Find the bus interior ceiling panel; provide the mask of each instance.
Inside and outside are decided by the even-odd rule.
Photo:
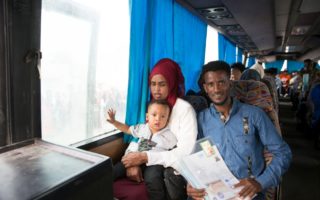
[[[204,20],[209,25],[213,27],[241,48],[252,55],[271,56],[276,56],[277,59],[295,59],[302,60],[306,58],[317,59],[320,57],[320,21],[320,3],[316,0],[262,0],[258,1],[246,0],[239,1],[229,0],[175,0],[179,3]]]

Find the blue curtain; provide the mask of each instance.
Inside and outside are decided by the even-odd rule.
[[[174,48],[174,60],[180,65],[183,74],[185,78],[185,85],[186,91],[191,90],[195,91],[199,91],[200,89],[197,84],[203,64],[204,64],[206,43],[207,25],[201,20],[193,15],[187,10],[177,3],[174,3]]]
[[[277,68],[277,71],[280,72],[282,68],[284,61],[285,60],[276,60],[276,61],[265,63],[265,65],[266,69],[273,68]]]
[[[219,60],[222,60],[230,64],[236,62],[236,46],[230,41],[225,37],[222,34],[218,33],[218,47],[219,51],[218,54]]]
[[[243,61],[243,57],[242,59],[243,55],[243,50],[241,48],[237,47],[238,48],[238,52],[236,62],[241,62],[242,64]]]
[[[299,71],[304,67],[304,63],[302,62],[290,60],[288,60],[287,63],[287,67],[288,73],[290,73],[294,71]]]
[[[186,91],[189,89],[198,90],[197,82],[196,78],[200,73],[201,68],[204,62],[205,51],[206,33],[207,25],[173,0],[130,0],[131,25],[130,36],[129,78],[126,114],[126,123],[129,125],[145,122],[146,104],[149,98],[148,79],[149,72],[156,62],[162,58],[170,58],[179,63],[185,78],[186,87]],[[130,141],[132,137],[125,136],[125,142]]]
[[[255,63],[255,57],[254,56],[250,56],[247,61],[247,65],[245,66],[248,68],[252,67]]]
[[[148,82],[147,78],[149,65],[148,60],[150,56],[148,53],[147,49],[149,49],[150,38],[148,34],[150,28],[148,18],[149,7],[148,0],[142,0],[138,1],[134,0],[130,0],[130,14],[131,18],[130,23],[130,38],[129,71],[129,76],[127,97],[126,116],[126,124],[130,125],[145,122],[146,104],[148,93]],[[128,135],[124,135],[124,141],[127,142],[131,141],[132,137]]]

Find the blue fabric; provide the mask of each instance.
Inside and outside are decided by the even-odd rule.
[[[266,69],[273,68],[277,68],[277,71],[280,72],[282,68],[284,61],[285,60],[276,60],[276,61],[265,63],[265,67]]]
[[[243,50],[242,49],[238,47],[238,52],[236,62],[241,62],[242,64],[243,61],[243,57],[242,59],[243,55]]]
[[[288,73],[294,72],[295,71],[299,71],[304,67],[304,63],[302,62],[290,60],[288,60],[287,63],[287,69]]]
[[[206,42],[207,26],[202,20],[192,14],[178,3],[174,3],[174,59],[180,66],[185,79],[185,87],[186,91],[191,90],[195,91],[199,91],[200,89],[197,83],[201,72],[202,67],[204,63]]]
[[[248,58],[248,59],[246,67],[248,68],[252,67],[255,63],[255,57],[251,56]]]
[[[199,113],[198,122],[199,134],[211,138],[217,147],[228,167],[235,177],[239,179],[248,178],[252,174],[260,184],[264,190],[272,186],[276,186],[280,183],[280,178],[289,167],[292,156],[289,146],[286,143],[277,132],[274,125],[264,111],[257,107],[242,103],[235,99],[233,99],[233,103],[229,117],[224,124],[220,118],[220,114],[213,106]],[[265,146],[273,156],[272,162],[267,167],[265,164],[263,153]],[[248,168],[251,168],[251,174],[248,172]]]
[[[222,34],[218,33],[218,47],[219,51],[218,54],[219,60],[222,60],[230,64],[230,65],[236,62],[236,46],[224,36]]]
[[[310,98],[313,104],[314,110],[313,109],[312,122],[312,127],[315,127],[318,122],[319,122],[320,118],[320,84],[316,84],[312,89],[310,94]]]
[[[148,51],[147,51],[149,43],[148,30],[148,5],[149,0],[143,0],[139,1],[131,0],[130,3],[131,26],[130,29],[130,44],[129,67],[129,76],[127,97],[126,118],[126,124],[131,125],[139,123],[143,123],[145,121],[146,105],[148,93],[148,83],[147,79],[148,73]],[[125,134],[124,137],[124,141],[128,142],[132,140],[132,136]]]
[[[156,62],[162,58],[171,58],[179,64],[185,78],[186,90],[192,89],[196,91],[199,90],[196,79],[199,74],[204,61],[206,37],[206,31],[207,25],[197,17],[192,14],[173,0],[130,0],[131,25],[130,36],[129,78],[126,114],[126,124],[131,125],[145,122],[146,105],[150,95],[148,87],[148,74]],[[124,138],[125,142],[129,142],[132,137],[125,134]]]

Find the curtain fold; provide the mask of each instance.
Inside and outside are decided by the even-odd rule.
[[[230,64],[236,62],[236,46],[224,36],[223,35],[219,33],[218,36],[218,40],[219,52],[218,57],[219,55],[219,60],[222,60]]]
[[[150,40],[149,33],[149,28],[148,13],[149,7],[148,0],[142,0],[138,1],[132,0],[130,2],[130,37],[129,70],[129,76],[127,97],[126,118],[125,123],[131,125],[138,123],[145,122],[146,104],[148,93],[148,82],[146,78],[148,71],[148,61],[149,57],[147,49],[149,49]],[[124,134],[124,141],[128,142],[132,140],[132,136]]]
[[[241,62],[242,64],[243,60],[243,50],[241,48],[237,47],[238,50],[236,62]]]
[[[128,92],[126,114],[126,123],[129,125],[145,122],[146,104],[149,99],[148,76],[151,69],[158,60],[162,58],[170,58],[179,63],[185,78],[186,91],[190,89],[198,91],[197,79],[204,61],[206,37],[206,31],[207,25],[173,0],[130,0],[130,20],[131,24],[130,31],[130,44],[129,71]],[[129,142],[132,137],[124,136],[125,142]]]

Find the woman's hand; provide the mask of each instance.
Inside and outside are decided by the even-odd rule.
[[[133,166],[135,167],[130,167],[126,169],[126,174],[129,179],[137,182],[142,182],[143,180],[142,172],[140,167],[138,166]]]
[[[108,108],[107,115],[108,113],[107,120],[108,122],[112,124],[116,123],[115,122],[115,119],[116,111],[111,108],[109,110]]]
[[[147,155],[145,152],[131,152],[122,157],[121,163],[122,162],[124,164],[125,168],[133,167],[136,166],[140,166],[142,164],[147,163],[148,160]]]
[[[206,195],[205,189],[199,189],[193,188],[188,182],[187,187],[187,195],[193,199],[196,200],[203,200],[205,195]]]

